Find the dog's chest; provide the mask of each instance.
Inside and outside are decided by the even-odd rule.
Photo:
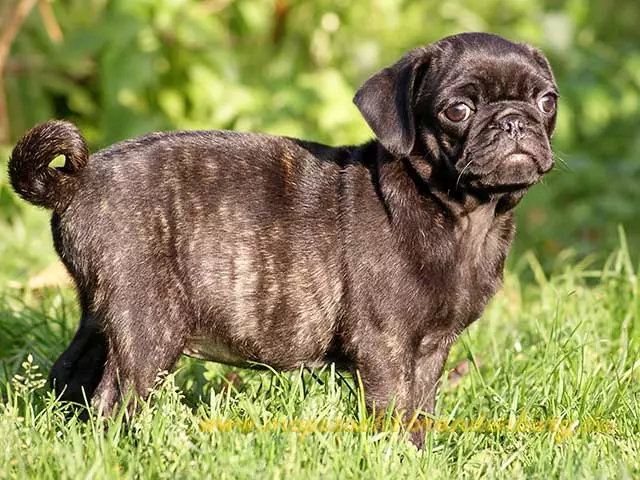
[[[504,256],[505,251],[508,247],[510,239],[505,237],[505,229],[510,230],[510,222],[505,223],[510,219],[496,218],[494,213],[496,204],[490,203],[478,207],[471,212],[459,219],[454,232],[455,243],[459,266],[472,274],[478,274],[485,270],[487,266],[494,263]]]
[[[486,204],[457,217],[449,223],[444,220],[434,221],[421,227],[427,230],[424,236],[425,240],[421,246],[407,249],[413,259],[420,258],[421,262],[411,289],[406,282],[395,289],[406,299],[406,305],[419,305],[411,309],[416,322],[423,326],[422,334],[429,335],[436,330],[446,336],[455,335],[477,319],[502,283],[504,263],[513,234],[513,224],[511,215],[495,216],[495,205]],[[428,234],[437,230],[439,234]]]
[[[455,244],[454,266],[450,281],[451,290],[457,294],[452,295],[452,311],[456,313],[454,321],[458,326],[465,327],[479,317],[487,303],[493,296],[502,283],[504,263],[513,234],[513,224],[511,216],[499,217],[494,217],[494,205],[488,204],[479,207],[460,220],[454,232]]]

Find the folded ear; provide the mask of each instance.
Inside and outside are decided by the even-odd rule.
[[[534,59],[538,66],[542,68],[547,79],[551,81],[555,84],[555,79],[552,71],[551,66],[548,60],[542,51],[537,48],[531,46],[527,44],[521,44],[527,49]]]
[[[532,56],[537,65],[542,69],[544,76],[553,83],[557,91],[557,86],[553,72],[550,64],[548,60],[542,51],[538,49],[527,44],[523,44],[528,50]],[[555,129],[556,121],[556,114],[548,124],[548,133],[551,137]]]
[[[392,153],[403,156],[410,155],[414,147],[416,132],[414,114],[414,95],[419,74],[428,63],[428,55],[425,48],[419,48],[411,51],[394,64],[382,70],[366,80],[357,92],[353,100],[364,118],[384,147]]]

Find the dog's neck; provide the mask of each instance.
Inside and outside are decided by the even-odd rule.
[[[460,191],[454,193],[446,182],[435,174],[434,169],[422,158],[396,158],[387,152],[386,156],[378,155],[373,175],[374,183],[394,231],[399,232],[401,241],[410,252],[429,252],[438,241],[445,242],[453,241],[453,265],[471,265],[479,268],[473,272],[483,272],[483,265],[496,265],[503,262],[506,249],[513,235],[513,218],[510,208],[505,208],[503,196],[484,197]],[[417,257],[433,261],[433,255],[418,253]]]
[[[405,162],[405,167],[417,183],[421,182],[428,186],[430,193],[448,206],[454,215],[461,216],[468,216],[477,209],[485,212],[491,210],[496,216],[508,213],[520,202],[527,190],[523,189],[514,192],[494,193],[489,193],[479,190],[472,190],[462,183],[460,176],[447,162],[436,159],[428,161],[422,156],[410,156],[398,160]]]
[[[378,144],[377,164],[375,167],[381,180],[382,193],[386,200],[392,203],[397,200],[404,204],[398,197],[399,192],[412,192],[418,196],[426,196],[431,197],[438,202],[445,211],[447,215],[456,218],[462,218],[471,215],[477,210],[495,216],[509,212],[519,201],[524,193],[517,195],[508,194],[496,195],[491,195],[481,192],[471,192],[462,185],[444,168],[434,168],[432,164],[420,156],[398,157],[388,152],[382,145]]]

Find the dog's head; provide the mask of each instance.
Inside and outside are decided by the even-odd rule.
[[[393,154],[404,157],[415,156],[423,157],[435,168],[443,170],[462,188],[490,193],[512,192],[522,190],[537,182],[554,165],[549,140],[556,124],[557,89],[549,63],[541,52],[525,44],[516,44],[494,35],[482,33],[465,33],[446,38],[426,47],[413,50],[393,65],[375,74],[362,85],[353,100],[383,146]]]

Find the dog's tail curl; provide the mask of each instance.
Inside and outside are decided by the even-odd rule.
[[[71,122],[53,120],[35,126],[23,136],[14,148],[9,161],[8,169],[10,182],[15,191],[24,199],[36,205],[62,212],[68,205],[76,191],[77,178],[74,174],[87,164],[89,155],[86,141],[77,128]],[[48,165],[59,155],[65,156],[65,163],[63,167],[52,168]]]

